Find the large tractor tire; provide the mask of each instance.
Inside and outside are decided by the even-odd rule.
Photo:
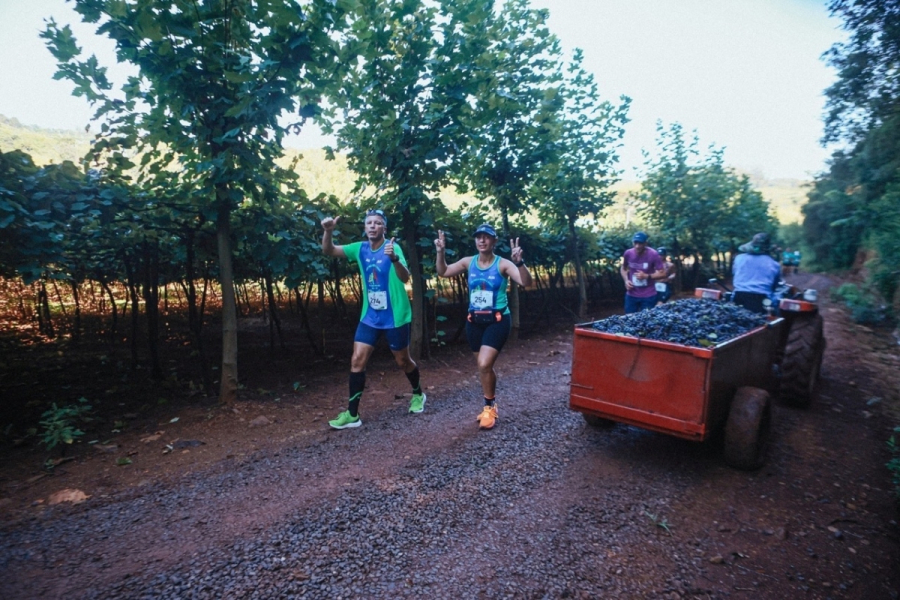
[[[763,465],[768,447],[771,430],[771,403],[769,393],[762,389],[753,387],[743,387],[738,389],[732,402],[725,427],[724,450],[725,461],[731,467],[742,470],[755,470]]]
[[[783,399],[798,407],[808,407],[812,400],[814,390],[818,379],[825,346],[823,331],[823,319],[819,313],[807,316],[796,316],[790,328],[781,363],[781,373],[780,394]]]

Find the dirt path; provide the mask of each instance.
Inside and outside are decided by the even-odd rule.
[[[479,403],[471,356],[445,357],[422,368],[431,383],[425,414],[414,416],[388,390],[405,389],[386,363],[370,367],[370,399],[361,429],[329,433],[321,415],[339,407],[337,385],[307,394],[305,406],[268,407],[272,424],[260,429],[246,429],[256,409],[230,417],[231,430],[219,416],[203,435],[204,447],[174,458],[169,473],[155,480],[149,459],[135,486],[97,495],[86,472],[100,460],[71,466],[68,483],[79,483],[93,498],[77,506],[18,508],[0,529],[0,596],[5,598],[114,597],[268,598],[273,597],[503,597],[896,598],[900,587],[897,514],[886,468],[889,407],[897,402],[900,354],[889,338],[855,325],[826,300],[823,305],[828,343],[819,390],[810,409],[800,410],[776,404],[773,443],[766,466],[750,474],[727,468],[715,448],[623,426],[604,431],[587,428],[579,415],[566,410],[571,335],[561,331],[505,350],[500,371],[501,422],[493,432],[479,432],[474,420]],[[825,288],[827,281],[802,275],[797,283]]]

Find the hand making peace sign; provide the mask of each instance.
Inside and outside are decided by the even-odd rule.
[[[436,250],[439,253],[445,250],[446,247],[444,233],[442,230],[438,230],[438,238],[434,242]]]
[[[511,261],[517,264],[522,262],[522,256],[523,250],[521,246],[519,246],[519,237],[514,239],[510,239],[511,255]]]

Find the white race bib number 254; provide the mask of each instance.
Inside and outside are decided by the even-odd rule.
[[[477,309],[493,308],[493,292],[488,290],[473,290],[470,295],[471,306]]]

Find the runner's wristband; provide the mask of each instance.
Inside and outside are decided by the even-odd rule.
[[[513,262],[514,266],[515,266],[518,268],[519,268],[525,265],[524,261],[519,261],[521,262]]]

